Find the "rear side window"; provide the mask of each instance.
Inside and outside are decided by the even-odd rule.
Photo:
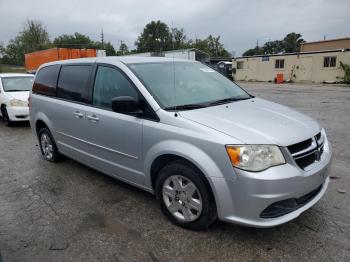
[[[36,76],[32,91],[34,93],[40,94],[48,96],[56,96],[56,86],[58,74],[60,66],[58,65],[53,65],[51,66],[47,66],[40,69]]]
[[[72,101],[83,103],[87,103],[89,96],[89,82],[91,70],[91,65],[64,65],[61,69],[59,76],[57,92],[57,97]]]

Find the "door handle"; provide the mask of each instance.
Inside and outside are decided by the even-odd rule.
[[[84,116],[84,114],[78,111],[76,111],[72,114],[77,118],[83,118]]]
[[[99,120],[99,118],[95,115],[88,115],[87,118],[92,122],[98,122]]]

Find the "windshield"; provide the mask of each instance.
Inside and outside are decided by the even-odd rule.
[[[162,108],[167,109],[174,109],[175,106],[180,108],[187,105],[186,109],[191,109],[213,105],[219,101],[226,102],[242,99],[249,99],[251,96],[238,86],[228,79],[209,67],[198,62],[178,62],[173,62],[136,63],[132,64],[128,64],[129,68],[134,72],[143,83]],[[174,85],[176,89],[174,92]]]
[[[32,87],[34,77],[28,77],[30,76],[26,77],[4,77],[1,79],[2,81],[3,88],[5,92],[27,91],[30,91]]]

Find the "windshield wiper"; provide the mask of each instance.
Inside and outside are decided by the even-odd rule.
[[[176,106],[166,107],[165,110],[189,110],[203,108],[207,107],[207,105],[205,104],[188,104],[184,105],[180,105]]]
[[[208,105],[212,106],[213,105],[218,105],[230,102],[245,100],[253,98],[251,97],[229,97],[231,98],[226,98],[218,100],[208,103]]]

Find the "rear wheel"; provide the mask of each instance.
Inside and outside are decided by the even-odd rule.
[[[205,182],[203,174],[185,162],[176,160],[163,168],[160,171],[156,185],[156,194],[162,210],[165,215],[175,224],[188,229],[197,230],[208,228],[216,219],[217,215],[214,198],[213,197],[209,187]]]
[[[56,162],[59,160],[60,156],[55,142],[50,131],[46,128],[41,128],[38,133],[38,136],[40,147],[41,152],[45,160],[52,162]]]
[[[12,124],[12,122],[9,117],[8,114],[6,107],[7,106],[2,106],[1,110],[3,123],[7,126],[11,126]]]

